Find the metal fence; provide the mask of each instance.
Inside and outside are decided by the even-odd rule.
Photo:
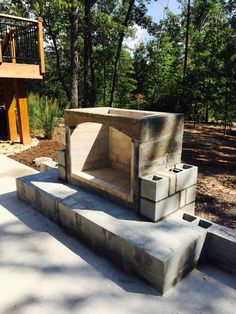
[[[11,16],[4,14],[0,14],[0,62],[5,62],[27,64],[39,64],[39,55],[38,32],[38,21]]]

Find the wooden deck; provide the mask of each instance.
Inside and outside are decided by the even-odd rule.
[[[10,63],[4,62],[0,64],[0,78],[10,78],[29,79],[43,79],[43,77],[40,72],[40,65],[24,64]]]

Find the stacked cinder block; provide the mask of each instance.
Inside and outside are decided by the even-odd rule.
[[[64,149],[60,149],[62,150],[58,150],[57,153],[58,170],[58,176],[61,180],[66,181],[67,181],[66,163],[66,150]]]
[[[181,163],[169,169],[167,168],[160,170],[151,175],[141,177],[141,187],[140,192],[141,196],[140,205],[140,213],[146,217],[153,221],[157,221],[179,209],[191,212],[194,212],[196,191],[197,173],[197,168],[198,167]]]

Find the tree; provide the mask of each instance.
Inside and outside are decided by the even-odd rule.
[[[120,33],[119,38],[117,50],[115,60],[114,71],[112,81],[111,91],[110,100],[110,106],[113,107],[114,105],[114,96],[116,85],[117,75],[120,57],[122,46],[123,41],[125,33],[125,31],[124,29],[127,28],[128,24],[131,14],[134,4],[135,0],[130,0],[128,4],[128,8],[126,13],[125,18],[122,24],[123,28]]]
[[[70,107],[73,108],[77,108],[79,105],[78,76],[78,71],[79,67],[78,62],[79,62],[78,53],[79,53],[78,46],[78,40],[79,34],[78,29],[79,25],[78,20],[78,9],[77,0],[72,0],[71,3],[70,25],[71,38],[70,40],[71,52],[70,56],[71,62],[70,60],[71,78]]]

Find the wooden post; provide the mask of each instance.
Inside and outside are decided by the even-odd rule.
[[[39,55],[40,69],[40,73],[42,76],[45,72],[45,63],[44,54],[43,37],[43,30],[42,21],[43,21],[41,17],[39,17],[38,20],[38,43]]]
[[[0,65],[3,61],[2,48],[2,39],[0,39]]]
[[[25,83],[23,79],[16,79],[15,82],[16,101],[17,107],[18,117],[19,127],[19,131],[20,139],[21,143],[25,145],[30,144],[31,140],[30,138],[29,123],[28,117],[27,102],[27,98],[25,86]]]
[[[15,42],[14,33],[15,29],[11,29],[10,32],[10,47],[11,61],[12,63],[16,63],[16,55],[15,46]]]
[[[3,87],[3,102],[5,103],[6,109],[7,120],[8,132],[8,140],[13,141],[17,140],[17,134],[16,117],[15,110],[14,95],[14,91],[13,80],[11,79],[3,79],[5,80],[1,80]]]

